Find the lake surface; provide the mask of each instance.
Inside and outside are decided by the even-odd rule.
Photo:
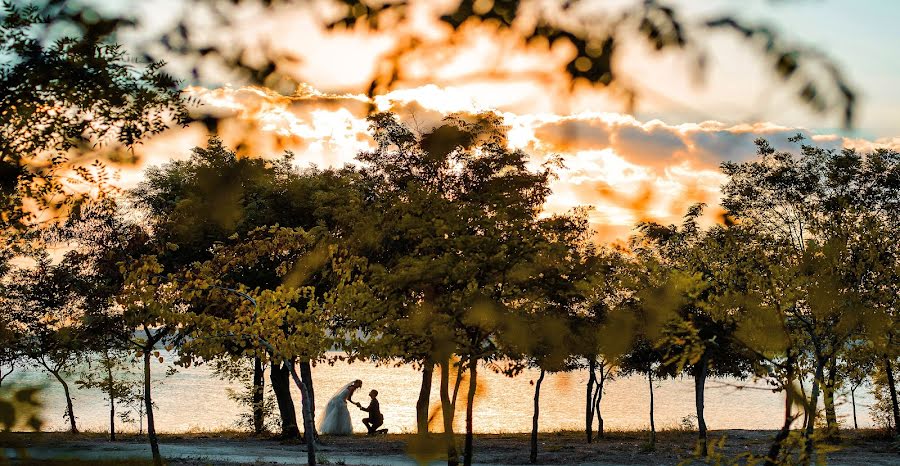
[[[166,378],[164,364],[153,364],[153,377],[161,382],[153,387],[157,430],[163,432],[207,431],[233,428],[243,407],[228,398],[226,389],[239,387],[216,378],[208,366],[191,367]],[[353,398],[365,404],[370,388],[378,389],[386,427],[392,432],[413,432],[415,428],[415,406],[422,374],[409,367],[388,367],[365,363],[338,363],[334,365],[321,364],[313,368],[314,384],[319,412],[336,391],[355,378],[363,380],[363,389]],[[783,410],[783,393],[772,393],[764,383],[729,379],[710,379],[707,384],[705,411],[709,429],[776,429],[780,427]],[[478,382],[479,391],[475,404],[474,428],[478,432],[525,432],[531,429],[534,381],[538,375],[537,371],[527,371],[514,379],[480,368]],[[540,427],[543,431],[583,428],[586,371],[562,374],[548,374],[542,384]],[[640,429],[649,427],[649,385],[644,377],[619,377],[607,383],[602,405],[606,429]],[[695,413],[693,380],[687,377],[655,382],[655,423],[658,429],[681,425],[682,419]],[[63,417],[65,402],[61,386],[38,370],[20,370],[10,378],[17,382],[43,383],[44,418],[47,430],[63,430],[68,425]],[[71,384],[78,427],[83,430],[106,431],[108,427],[108,407],[103,394],[96,390],[78,390]],[[874,400],[864,387],[856,391],[859,427],[873,426],[867,407]],[[838,414],[844,424],[853,427],[849,393],[838,396]],[[356,431],[366,432],[361,420],[365,413],[350,405]],[[465,394],[462,390],[456,419],[459,431],[463,429]],[[432,396],[432,406],[440,401],[437,390],[439,378],[436,372]],[[137,431],[137,424],[117,426],[120,430]],[[299,417],[300,397],[295,388],[294,398]]]

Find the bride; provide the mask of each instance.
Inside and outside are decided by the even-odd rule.
[[[352,394],[363,385],[361,380],[356,380],[343,387],[328,402],[323,413],[318,430],[320,434],[341,435],[350,435],[352,432],[352,424],[347,402],[352,402]]]

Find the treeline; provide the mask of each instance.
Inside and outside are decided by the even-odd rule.
[[[410,364],[422,372],[420,394],[416,404],[418,438],[408,449],[416,458],[446,458],[451,465],[461,460],[453,429],[459,399],[465,397],[463,463],[472,463],[474,414],[479,370],[495,370],[514,377],[527,367],[541,371],[535,385],[531,460],[536,462],[540,389],[545,373],[587,368],[589,376],[584,394],[586,442],[603,435],[601,397],[612,374],[641,374],[651,392],[649,444],[655,441],[652,399],[654,380],[684,374],[695,380],[699,456],[711,452],[703,411],[706,379],[718,376],[763,379],[784,397],[784,424],[763,461],[770,465],[813,461],[817,444],[839,436],[835,394],[872,380],[896,430],[899,418],[894,371],[898,361],[897,314],[900,154],[890,151],[824,150],[797,140],[799,153],[778,152],[760,139],[755,161],[725,164],[721,222],[705,227],[700,220],[704,205],[690,206],[680,226],[640,222],[627,246],[596,244],[584,209],[548,216],[543,211],[556,164],[533,169],[527,153],[510,149],[501,119],[497,114],[452,115],[425,133],[417,133],[388,112],[368,117],[375,149],[358,154],[359,167],[335,170],[297,169],[292,153],[273,160],[238,156],[214,136],[188,159],[148,169],[142,182],[127,194],[105,189],[75,206],[62,221],[47,226],[28,250],[34,266],[14,267],[4,261],[2,375],[18,365],[37,365],[54,377],[65,392],[71,431],[78,431],[66,373],[84,362],[93,368],[81,383],[104,391],[110,403],[110,437],[115,435],[116,406],[141,400],[154,457],[161,462],[154,428],[151,365],[163,363],[162,346],[177,353],[176,365],[210,363],[246,374],[248,421],[259,434],[266,427],[265,370],[275,399],[281,436],[306,439],[309,463],[314,465],[316,400],[311,367],[340,351],[342,359]],[[140,393],[122,380],[129,360],[143,362]],[[290,390],[292,383],[301,390],[300,419]],[[441,433],[430,433],[429,420],[439,413]],[[430,400],[432,383],[439,383],[439,400]],[[824,404],[824,425],[816,406]]]

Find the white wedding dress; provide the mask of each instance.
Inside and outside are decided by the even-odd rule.
[[[351,382],[336,393],[328,402],[323,413],[320,417],[320,423],[318,427],[319,434],[340,435],[350,435],[352,432],[352,422],[347,404],[347,400],[350,395],[350,387],[353,383]]]

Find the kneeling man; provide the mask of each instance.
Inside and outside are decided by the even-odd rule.
[[[363,419],[362,421],[368,430],[368,435],[374,435],[378,433],[383,434],[387,432],[387,429],[377,429],[383,424],[384,420],[383,416],[380,410],[380,405],[377,399],[378,391],[373,389],[369,394],[371,401],[367,407],[362,407],[359,402],[354,403],[362,410],[368,413],[368,417]]]

